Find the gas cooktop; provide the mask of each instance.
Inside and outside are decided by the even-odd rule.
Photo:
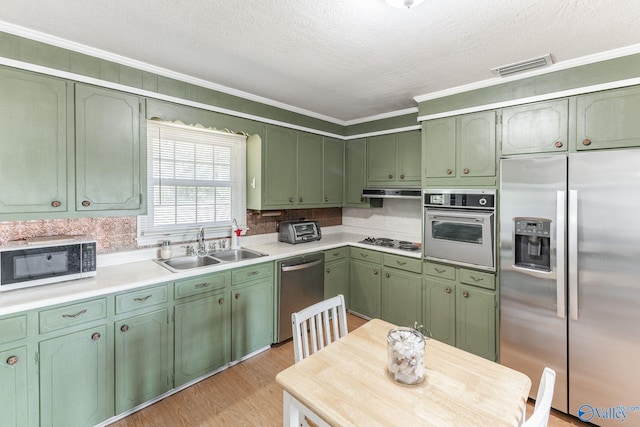
[[[416,251],[420,250],[420,246],[415,243],[407,241],[397,240],[386,238],[382,238],[368,237],[358,243],[370,244],[383,247],[392,248],[409,251]]]

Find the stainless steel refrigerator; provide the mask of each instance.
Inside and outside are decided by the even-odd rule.
[[[531,397],[535,396],[544,366],[552,367],[557,374],[552,407],[600,426],[617,426],[626,419],[625,425],[640,425],[640,150],[633,149],[502,159],[499,198],[500,264],[500,363],[526,373],[532,381]]]

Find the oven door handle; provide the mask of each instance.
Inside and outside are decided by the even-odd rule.
[[[459,212],[453,213],[438,213],[428,212],[427,215],[428,219],[436,220],[453,221],[468,223],[473,223],[484,222],[488,219],[490,219],[494,216],[492,212],[488,212],[480,213],[482,212],[468,213],[468,214]]]

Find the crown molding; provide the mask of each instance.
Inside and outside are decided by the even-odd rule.
[[[544,68],[506,77],[496,77],[465,85],[459,86],[414,97],[414,100],[418,103],[485,88],[523,79],[590,64],[640,53],[640,44],[637,44],[629,46],[611,50],[578,58],[572,59],[548,66]]]
[[[412,107],[401,110],[399,110],[372,116],[356,119],[346,121],[344,124],[346,126],[364,123],[383,119],[396,117],[409,114],[416,113],[418,112],[418,107]]]

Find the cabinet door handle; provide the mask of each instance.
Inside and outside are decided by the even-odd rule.
[[[556,141],[554,144],[555,147],[558,148],[562,148],[563,146],[563,142],[561,141]]]
[[[584,139],[582,143],[585,146],[589,146],[591,144],[591,140],[589,139]]]
[[[404,180],[405,179],[405,175],[403,174],[401,174],[400,177],[401,180]]]
[[[122,333],[123,332],[127,332],[129,330],[129,326],[125,324],[123,325],[122,325],[120,329]]]
[[[327,272],[329,274],[331,271],[330,267],[329,269],[328,267],[326,270],[326,274]]]
[[[6,363],[6,364],[11,366],[17,364],[19,360],[17,356],[14,355],[7,358]]]
[[[87,200],[83,200],[81,204],[83,207],[87,207],[91,205],[91,202]]]
[[[327,197],[325,197],[325,202],[329,202],[329,198]]]
[[[302,203],[303,202],[303,198],[301,196],[299,199],[299,203]]]
[[[91,339],[94,341],[98,341],[101,337],[101,334],[97,332],[96,332],[91,335]]]
[[[56,208],[61,206],[61,202],[56,200],[57,201],[52,201],[51,204],[52,207]]]
[[[85,308],[77,313],[73,314],[62,314],[62,317],[65,318],[76,318],[83,314],[85,314],[87,311]]]
[[[149,299],[152,295],[148,295],[144,297],[138,297],[134,298],[134,301],[139,302],[143,302]]]
[[[452,290],[450,287],[447,287],[445,290],[446,293],[449,294],[453,291]]]
[[[385,277],[388,278],[390,277],[390,274],[389,273],[385,273]]]
[[[374,275],[378,275],[379,271],[378,273],[378,270],[374,270],[373,273]]]
[[[449,169],[446,170],[447,175],[451,175],[453,172],[453,170],[449,168]]]
[[[209,283],[199,283],[201,284],[197,284],[194,286],[196,289],[208,287],[209,285]]]
[[[388,177],[388,179],[393,179],[393,175],[389,174]]]
[[[289,203],[293,203],[293,197],[290,197],[289,199]]]
[[[482,281],[485,279],[482,277],[478,277],[478,278],[474,276],[470,276],[470,277],[473,281],[477,283]]]
[[[466,298],[470,297],[469,296],[469,292],[465,291],[463,293],[463,297]]]
[[[224,298],[220,298],[218,301],[218,302],[220,305],[224,304],[225,301]]]
[[[235,297],[236,300],[240,299],[240,294],[238,293],[236,293],[234,297]]]
[[[463,171],[464,174],[469,174],[470,170],[468,168],[464,168]]]

